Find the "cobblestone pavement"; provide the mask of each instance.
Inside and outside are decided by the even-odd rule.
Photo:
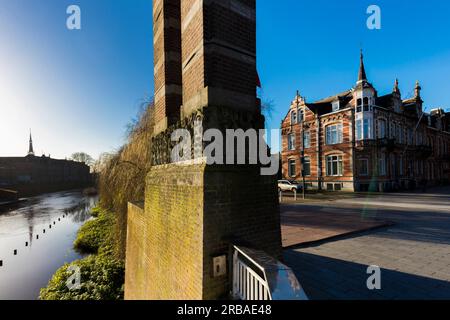
[[[295,272],[306,292],[312,300],[319,299],[450,299],[450,188],[439,188],[427,194],[400,194],[379,196],[368,199],[360,198],[339,200],[331,203],[298,205],[298,211],[311,210],[319,214],[323,212],[358,212],[362,215],[396,222],[394,226],[308,247],[285,250],[285,261]],[[370,291],[367,287],[367,269],[371,264],[381,267],[381,290]]]

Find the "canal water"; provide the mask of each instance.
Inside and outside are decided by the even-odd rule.
[[[0,261],[3,260],[3,266],[0,262],[0,300],[37,300],[41,287],[45,287],[55,271],[67,262],[71,262],[83,257],[73,250],[73,244],[78,230],[90,217],[90,209],[98,202],[95,197],[84,196],[81,191],[71,191],[49,194],[32,198],[27,202],[17,208],[6,211],[0,212]]]

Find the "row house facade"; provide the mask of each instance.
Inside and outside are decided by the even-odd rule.
[[[308,188],[332,191],[392,191],[448,183],[450,179],[450,114],[439,107],[428,113],[424,112],[420,83],[416,83],[414,97],[407,99],[402,99],[397,79],[390,94],[379,96],[377,91],[367,79],[362,53],[357,84],[352,89],[313,103],[307,103],[303,97],[297,94],[282,124],[282,174],[284,179],[300,181],[304,178]]]

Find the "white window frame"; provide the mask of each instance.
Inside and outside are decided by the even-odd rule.
[[[338,99],[336,102],[335,100],[332,104],[332,111],[335,112],[336,112],[340,110],[340,102]]]
[[[371,137],[371,126],[370,119],[363,119],[363,128],[362,126],[363,134],[363,139],[370,139]]]
[[[339,177],[344,175],[344,165],[343,156],[341,155],[330,155],[326,156],[326,170],[327,176],[332,177]],[[336,164],[336,172],[334,172],[334,164]]]
[[[297,119],[298,123],[300,123],[304,121],[305,113],[304,109],[300,109],[298,110]]]
[[[291,125],[297,124],[298,122],[297,111],[293,110],[291,112]]]
[[[304,158],[304,161],[302,165],[303,172],[305,173],[305,176],[311,176],[311,158],[308,156]],[[307,173],[305,169],[305,163],[309,163],[309,172]]]
[[[288,173],[289,177],[296,177],[296,160],[294,159],[289,159],[288,162]],[[292,169],[293,167],[293,171]]]
[[[326,145],[335,145],[343,143],[343,127],[342,123],[338,124],[333,124],[326,126],[325,132],[326,134]],[[335,132],[336,133],[334,138],[337,140],[333,140],[333,132]]]
[[[288,147],[289,151],[294,151],[296,150],[295,143],[295,135],[294,133],[290,133],[289,135],[288,133]]]
[[[363,121],[362,119],[358,119],[357,121],[356,119],[356,140],[359,141],[363,140]]]
[[[311,136],[310,131],[305,131],[304,134],[304,148],[306,149],[311,148]]]

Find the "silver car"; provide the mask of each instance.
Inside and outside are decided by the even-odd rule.
[[[295,191],[299,192],[302,191],[302,185],[298,184],[299,183],[292,182],[288,180],[281,180],[279,181],[278,182],[278,191],[289,191],[293,192]]]

